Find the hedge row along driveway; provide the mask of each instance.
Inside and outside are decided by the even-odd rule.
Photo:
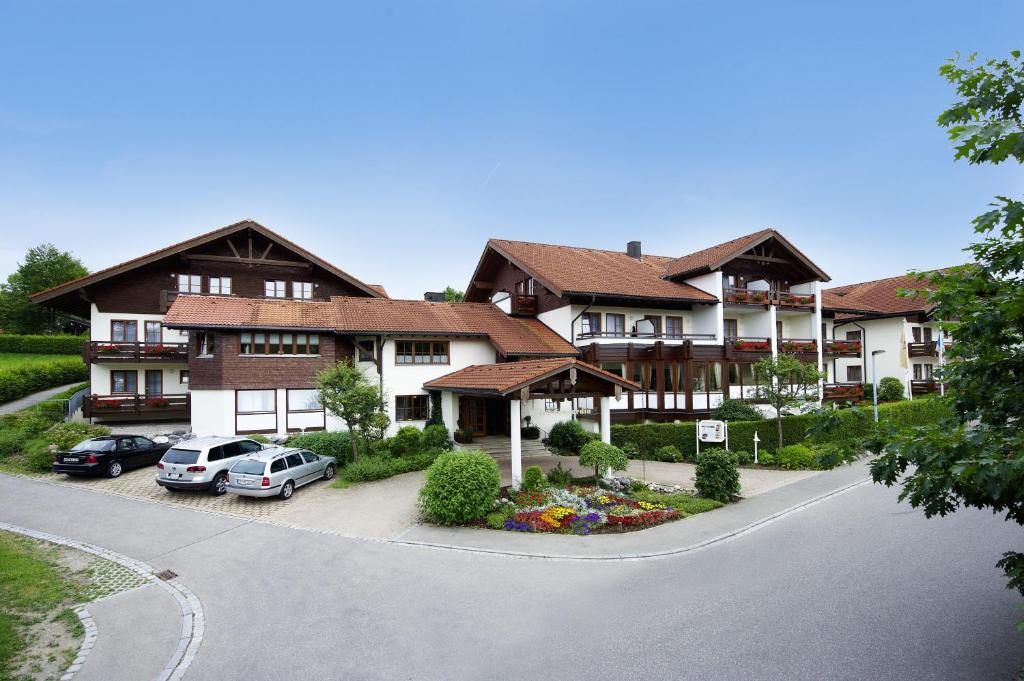
[[[650,456],[663,446],[673,445],[681,452],[683,461],[692,462],[696,460],[696,422],[680,422],[676,423],[655,423],[611,426],[612,443],[621,447],[631,442],[641,453]],[[938,398],[923,398],[879,405],[879,419],[902,428],[932,423],[948,413],[947,402]],[[735,421],[729,423],[729,450],[753,452],[753,433],[758,433],[760,451],[777,452],[779,445],[774,419],[756,421]],[[847,409],[837,412],[839,423],[828,436],[815,438],[813,443],[841,442],[868,435],[872,425],[870,414],[865,418],[863,413]],[[808,430],[814,421],[812,414],[783,417],[783,446],[808,441]]]
[[[26,366],[0,370],[0,405],[52,387],[81,382],[89,379],[89,370],[81,358],[56,358],[50,361],[33,363]]]
[[[81,355],[84,341],[88,340],[88,336],[58,335],[32,335],[0,334],[0,353],[29,353],[63,355]]]

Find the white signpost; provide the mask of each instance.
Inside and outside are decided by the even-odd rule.
[[[699,420],[697,423],[696,433],[697,441],[697,452],[699,455],[701,442],[708,443],[724,443],[725,449],[728,450],[728,422],[717,420]]]

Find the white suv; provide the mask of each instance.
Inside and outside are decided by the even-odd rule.
[[[182,441],[166,451],[157,466],[156,483],[170,491],[187,490],[205,490],[215,495],[224,495],[227,490],[227,471],[240,457],[263,450],[263,445],[248,438],[236,437],[206,437]]]

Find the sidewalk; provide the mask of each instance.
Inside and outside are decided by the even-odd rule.
[[[74,383],[52,388],[38,392],[2,405],[0,405],[0,415],[13,413],[40,403],[78,384],[79,383]]]
[[[418,525],[394,539],[392,543],[537,558],[608,560],[644,558],[685,553],[748,531],[755,525],[771,522],[776,515],[797,511],[797,507],[804,507],[798,512],[813,512],[813,504],[823,496],[870,480],[866,459],[852,465],[817,474],[740,501],[717,510],[641,531],[617,534],[583,536],[523,533],[473,528]]]

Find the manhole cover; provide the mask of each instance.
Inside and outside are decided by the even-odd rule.
[[[178,574],[168,569],[155,574],[160,580],[168,581],[178,576]]]

